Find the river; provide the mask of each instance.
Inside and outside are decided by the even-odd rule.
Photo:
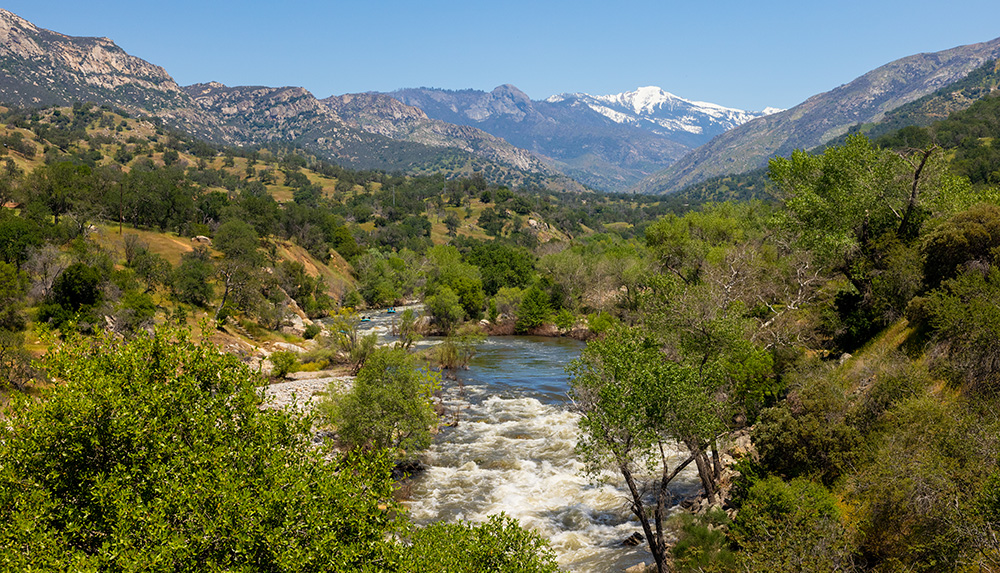
[[[652,559],[644,544],[637,547],[623,547],[622,540],[642,530],[628,509],[627,494],[617,475],[609,472],[604,483],[595,485],[584,473],[583,464],[575,457],[579,415],[572,411],[565,365],[578,356],[584,343],[565,338],[491,337],[484,342],[467,371],[457,372],[457,380],[444,380],[445,421],[457,421],[456,426],[444,427],[423,459],[428,468],[411,482],[408,505],[414,521],[457,520],[483,521],[490,515],[503,512],[549,539],[562,570],[577,572],[613,572]],[[697,491],[695,474],[687,472],[675,480],[675,490],[684,495]]]

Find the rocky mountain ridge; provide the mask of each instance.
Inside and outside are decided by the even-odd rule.
[[[129,113],[159,117],[169,125],[216,143],[241,146],[283,141],[294,143],[324,158],[353,167],[424,173],[445,170],[453,174],[470,174],[477,169],[490,179],[507,184],[541,183],[547,178],[559,178],[559,187],[583,189],[552,170],[528,152],[475,128],[449,125],[426,117],[422,112],[386,98],[359,94],[321,101],[303,87],[228,86],[215,82],[182,87],[162,68],[128,54],[109,39],[73,37],[42,29],[6,10],[0,9],[0,103],[29,108],[88,101],[110,105]],[[363,110],[359,102],[372,104]]]
[[[761,114],[684,100],[657,88],[646,88],[610,96],[591,96],[587,94],[565,94],[537,102],[513,85],[507,84],[488,92],[473,90],[445,90],[430,88],[403,89],[387,94],[406,104],[419,108],[432,118],[451,123],[476,127],[541,156],[553,167],[597,188],[619,191],[674,162],[695,147],[708,141],[717,134]]]
[[[989,42],[962,46],[939,52],[914,55],[891,62],[833,90],[817,95],[786,111],[758,118],[720,135],[663,171],[640,182],[632,190],[643,193],[669,193],[715,176],[742,173],[764,166],[770,157],[788,155],[795,149],[811,149],[845,133],[851,126],[878,121],[888,112],[964,78],[987,61],[1000,56],[1000,38]]]

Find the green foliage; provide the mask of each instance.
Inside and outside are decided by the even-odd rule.
[[[790,478],[809,477],[830,485],[850,468],[860,443],[860,434],[846,420],[850,400],[841,382],[832,377],[827,378],[822,375],[804,382],[781,403],[762,412],[753,431],[753,439],[760,455],[760,464],[768,473]]]
[[[554,321],[557,327],[562,330],[569,330],[576,324],[576,317],[572,312],[563,307],[555,317]]]
[[[955,571],[981,559],[976,548],[995,535],[977,516],[977,491],[986,483],[997,458],[995,405],[974,404],[922,394],[898,404],[885,414],[885,430],[875,437],[867,463],[857,468],[849,490],[852,513],[858,524],[860,548],[868,563],[886,570],[934,571]]]
[[[525,288],[530,284],[534,271],[534,256],[525,249],[511,246],[497,241],[476,243],[466,257],[466,261],[478,267],[482,277],[482,288],[487,296],[494,296],[500,288],[507,287]]]
[[[392,550],[385,537],[398,526],[396,515],[379,507],[393,507],[389,457],[334,454],[333,463],[324,460],[325,451],[309,447],[309,420],[262,408],[254,374],[234,357],[189,341],[183,332],[162,331],[121,344],[108,339],[74,341],[54,348],[45,360],[49,374],[59,380],[43,401],[17,395],[0,430],[0,538],[0,563],[5,570],[199,570],[350,571],[382,567]]]
[[[356,259],[356,269],[358,277],[358,289],[365,302],[371,307],[382,307],[394,304],[412,292],[415,284],[415,271],[411,253],[397,254],[374,249],[370,249]]]
[[[822,485],[800,478],[788,482],[772,477],[754,484],[732,527],[731,536],[742,550],[739,557],[741,569],[757,571],[840,571],[852,568],[853,552],[850,537],[841,522],[841,516],[834,497]]]
[[[32,356],[24,349],[25,333],[0,328],[0,391],[14,389],[21,390],[25,389],[27,385],[35,376],[35,371],[32,365]]]
[[[306,326],[303,336],[306,340],[310,340],[315,338],[317,336],[322,332],[322,328],[318,323],[313,323]]]
[[[955,277],[963,265],[974,264],[982,265],[991,263],[995,258],[1000,242],[1000,207],[989,204],[979,204],[948,219],[925,236],[921,250],[924,257],[924,274],[927,287],[932,289],[938,287],[942,281]]]
[[[430,430],[438,420],[429,400],[440,384],[436,374],[418,369],[413,358],[401,349],[382,347],[373,351],[359,372],[349,392],[341,395],[332,387],[330,397],[319,405],[324,416],[336,429],[339,439],[350,448],[383,449],[410,451],[424,449],[430,445],[432,437]]]
[[[27,273],[19,272],[14,265],[0,262],[0,330],[21,331],[26,325],[26,319],[22,310],[27,281]]]
[[[173,271],[171,288],[176,299],[181,302],[205,308],[210,304],[214,296],[214,289],[210,281],[215,272],[208,251],[200,245],[191,252],[182,254],[180,265]]]
[[[946,280],[941,288],[931,293],[919,304],[936,341],[941,345],[948,361],[938,361],[940,369],[971,389],[995,395],[1000,389],[1000,311],[994,303],[1000,295],[1000,269],[992,265],[984,270],[972,269],[962,273],[954,279]]]
[[[549,302],[549,296],[536,285],[527,290],[524,294],[517,312],[517,319],[515,327],[517,332],[522,333],[535,329],[551,319],[552,315],[552,309]]]
[[[677,519],[679,527],[678,538],[671,550],[674,561],[674,570],[679,572],[734,571],[736,558],[734,552],[730,550],[725,530],[732,522],[722,509],[715,509],[701,517],[686,513],[680,514]]]
[[[442,286],[437,289],[435,294],[425,297],[425,307],[432,321],[439,326],[442,331],[446,333],[450,332],[465,316],[465,312],[460,302],[458,295],[448,286]]]
[[[665,558],[665,540],[662,536],[667,489],[679,466],[671,468],[663,452],[664,448],[679,442],[689,446],[691,457],[684,465],[694,461],[704,470],[707,461],[702,448],[703,440],[717,432],[718,422],[712,415],[710,399],[699,386],[696,371],[665,359],[656,340],[638,329],[618,327],[602,337],[589,342],[579,358],[568,367],[571,377],[571,396],[581,413],[579,424],[582,434],[577,445],[577,451],[590,475],[597,476],[606,468],[613,468],[622,473],[631,494],[631,508],[642,524],[645,537],[661,571]],[[637,474],[644,475],[649,471],[654,508],[652,521],[645,507],[647,501],[637,485]],[[711,485],[706,484],[706,493],[712,495]]]
[[[590,331],[596,334],[601,334],[612,328],[616,324],[614,319],[608,312],[601,312],[588,315],[587,320],[588,327]]]
[[[492,516],[483,524],[457,523],[435,523],[414,532],[411,538],[413,545],[399,566],[399,570],[415,573],[453,572],[458,573],[555,573],[558,569],[554,555],[545,540],[539,534],[521,529],[515,520],[501,514]]]
[[[427,284],[425,288],[425,296],[432,296],[437,295],[439,290],[446,287],[456,295],[466,316],[472,318],[477,318],[481,315],[485,302],[485,297],[481,275],[479,269],[473,265],[462,262],[460,252],[452,245],[439,245],[427,250]]]
[[[213,246],[222,253],[226,259],[253,262],[261,261],[259,250],[259,239],[257,233],[253,227],[243,221],[232,219],[222,224],[217,230],[213,239]]]
[[[362,336],[359,331],[360,320],[358,315],[348,310],[344,310],[333,316],[329,324],[329,330],[331,334],[329,341],[340,354],[341,358],[351,365],[353,373],[357,373],[364,366],[365,362],[375,349],[377,345],[377,334],[373,333]],[[309,356],[310,361],[316,357]]]
[[[272,377],[279,379],[283,378],[285,375],[291,371],[298,361],[298,356],[295,352],[287,351],[272,352],[268,359],[273,364],[273,369],[271,373]]]
[[[406,308],[399,316],[398,323],[394,322],[395,333],[398,337],[397,346],[408,350],[420,337],[418,333],[418,317],[415,311],[411,308]]]
[[[61,328],[72,320],[85,329],[84,325],[94,325],[98,320],[96,310],[103,297],[100,287],[102,280],[99,270],[79,262],[68,266],[54,281],[50,297],[38,310],[38,321],[48,322],[55,328]]]
[[[123,294],[116,306],[113,318],[114,332],[128,336],[134,334],[141,329],[151,326],[156,312],[156,306],[151,296],[147,293],[130,291]]]
[[[479,345],[484,341],[485,337],[476,327],[467,325],[461,328],[455,333],[449,335],[442,341],[434,346],[433,353],[434,359],[441,368],[452,369],[467,368],[477,351]]]

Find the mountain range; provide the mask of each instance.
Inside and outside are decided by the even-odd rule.
[[[163,68],[130,55],[107,38],[75,38],[44,29],[0,8],[0,103],[8,106],[37,107],[89,101],[159,118],[169,125],[215,143],[238,146],[289,143],[348,167],[424,174],[439,172],[447,177],[478,174],[493,182],[511,185],[541,185],[568,190],[592,189],[665,193],[723,174],[744,172],[762,166],[771,156],[827,143],[855,126],[878,121],[887,113],[961,79],[988,60],[1000,57],[1000,40],[900,59],[788,110],[768,109],[752,112],[684,99],[652,86],[614,95],[561,94],[534,101],[514,86],[504,84],[491,91],[415,88],[386,93],[347,94],[320,99],[302,87],[228,86],[215,82],[180,87]]]
[[[631,92],[607,96],[594,96],[582,93],[557,95],[542,101],[533,101],[513,85],[503,85],[489,92],[470,90],[454,91],[426,88],[399,90],[388,94],[401,102],[422,109],[428,116],[451,123],[476,127],[543,157],[552,167],[598,189],[621,191],[670,164],[713,137],[762,114],[727,108],[713,104],[688,101],[668,93],[657,87],[647,87]]]
[[[846,133],[852,126],[879,121],[890,111],[958,81],[989,61],[1000,57],[1000,37],[990,42],[962,46],[940,52],[919,54],[893,61],[833,90],[817,95],[788,110],[752,120],[720,135],[661,172],[641,182],[634,190],[645,193],[669,193],[716,176],[746,172],[766,165],[768,159],[776,155],[786,156],[796,149],[812,149]]]

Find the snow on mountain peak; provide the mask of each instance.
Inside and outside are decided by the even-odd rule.
[[[592,95],[584,93],[564,94],[551,96],[546,101],[552,103],[571,101],[588,106],[594,111],[617,123],[636,125],[657,132],[683,132],[708,136],[723,132],[758,117],[779,111],[771,107],[763,112],[751,112],[725,107],[714,103],[687,100],[668,92],[657,86],[644,86],[632,91],[609,95]]]

